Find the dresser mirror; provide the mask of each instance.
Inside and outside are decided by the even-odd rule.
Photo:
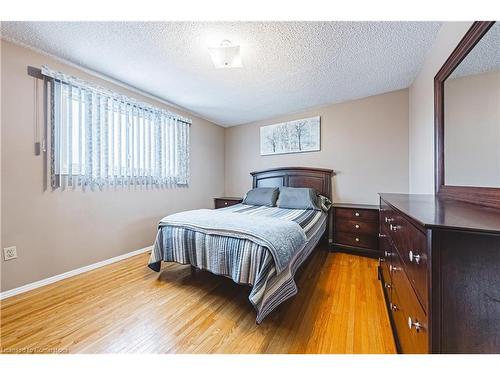
[[[500,23],[490,22],[475,22],[445,63],[435,78],[436,152],[436,191],[439,196],[478,203],[489,206],[500,207]]]

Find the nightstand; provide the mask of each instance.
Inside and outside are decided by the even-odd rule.
[[[351,253],[373,257],[379,257],[379,206],[375,205],[347,204],[335,203],[332,208],[333,210],[333,246],[335,250],[350,252]]]
[[[214,198],[214,205],[216,209],[227,207],[241,203],[243,199],[239,197],[221,197],[217,198]]]

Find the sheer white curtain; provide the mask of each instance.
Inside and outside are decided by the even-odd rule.
[[[51,140],[51,179],[53,188],[69,186],[85,186],[102,188],[107,185],[152,185],[168,187],[189,185],[189,137],[191,121],[171,112],[139,102],[133,99],[92,85],[77,78],[54,71],[44,66],[41,72],[50,78]]]

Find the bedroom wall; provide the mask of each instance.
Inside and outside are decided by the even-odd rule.
[[[337,202],[346,202],[378,204],[378,192],[408,192],[408,89],[388,93],[314,109],[304,112],[233,127],[226,128],[225,163],[225,186],[226,194],[232,196],[243,196],[251,187],[250,172],[279,166],[306,166],[328,168],[335,170],[337,174],[333,179],[333,199]],[[260,156],[260,127],[266,125],[318,115],[321,116],[321,151],[280,155]]]
[[[189,189],[158,189],[130,188],[108,189],[84,192],[80,189],[61,191],[43,191],[43,179],[42,157],[34,155],[34,79],[27,75],[26,67],[30,65],[39,67],[44,64],[158,106],[167,107],[160,103],[90,75],[69,65],[64,64],[49,57],[2,40],[1,71],[1,195],[2,199],[1,216],[1,247],[17,245],[18,258],[7,262],[1,259],[1,290],[3,291],[145,247],[153,244],[157,220],[168,214],[187,209],[213,206],[212,198],[224,194],[224,128],[177,109],[171,109],[192,119],[191,138],[191,181]]]
[[[434,194],[434,77],[464,35],[471,26],[473,22],[445,22],[441,28],[432,47],[428,53],[420,71],[409,90],[409,192],[417,194]]]

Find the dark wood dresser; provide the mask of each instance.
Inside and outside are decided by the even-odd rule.
[[[243,200],[242,198],[238,197],[221,197],[217,198],[214,198],[214,207],[217,209],[226,207],[234,205],[242,202]]]
[[[379,207],[374,205],[346,204],[336,203],[332,205],[333,213],[333,249],[375,257],[380,257],[378,236],[379,234]]]
[[[431,195],[380,194],[380,248],[384,255],[380,259],[380,275],[398,349],[402,353],[500,353],[500,210],[452,200],[442,200]]]

